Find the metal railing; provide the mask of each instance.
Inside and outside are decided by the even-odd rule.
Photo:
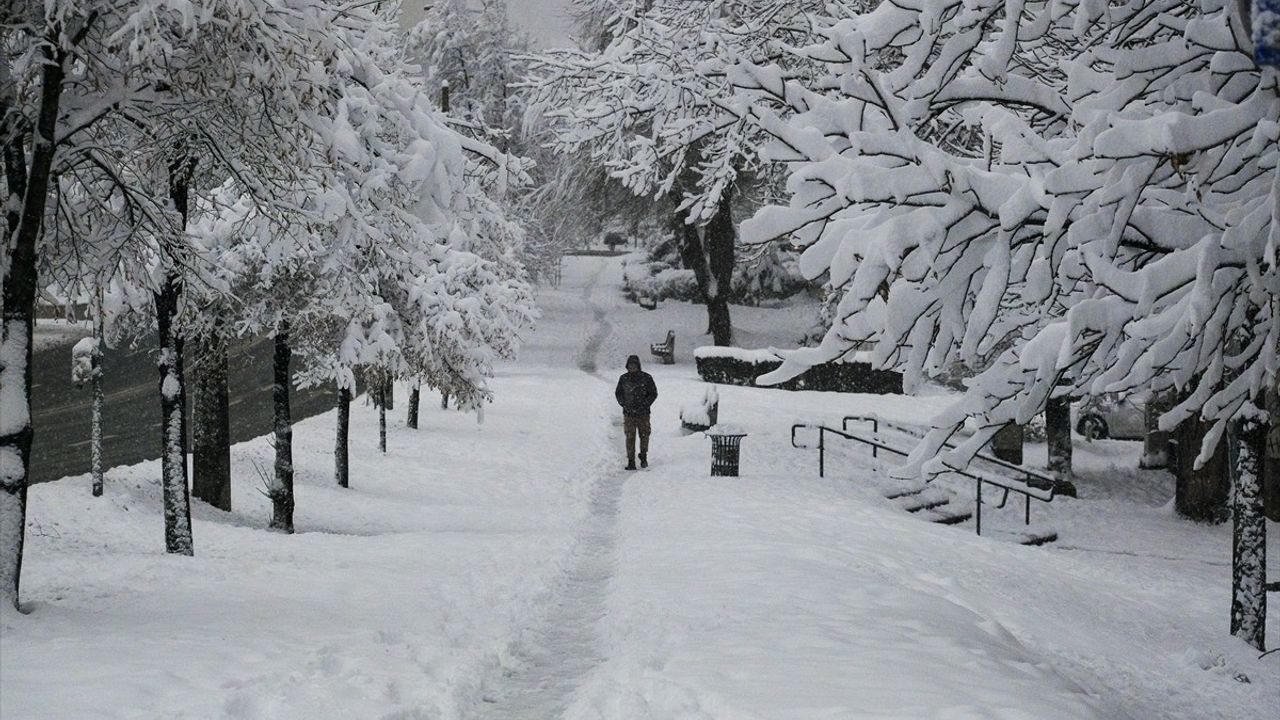
[[[1048,487],[1046,495],[1040,493],[1043,489],[1028,485],[1020,487],[962,469],[950,468],[942,473],[935,473],[925,479],[928,483],[941,474],[951,474],[966,478],[975,482],[975,527],[977,535],[981,535],[982,522],[983,484],[992,485],[1003,490],[1000,502],[992,507],[997,510],[1005,507],[1011,492],[1024,495],[1024,525],[1030,525],[1030,505],[1032,499],[1046,503],[1051,502],[1056,495],[1053,486]],[[873,440],[841,429],[837,430],[822,424],[794,423],[791,429],[791,446],[798,449],[814,449],[810,446],[798,444],[796,433],[801,428],[816,429],[818,434],[819,476],[825,477],[826,436],[830,434],[842,439],[855,441],[871,447],[873,457],[878,457],[878,451],[883,450],[902,457],[909,457],[908,452],[890,445],[879,436],[878,432],[881,421],[877,418],[865,418],[873,423]],[[851,416],[845,419],[864,419]]]
[[[1056,479],[1049,475],[1015,463],[1010,462],[986,453],[975,453],[974,458],[1023,476],[1025,484],[1037,489],[1056,490],[1058,486]],[[918,439],[925,435],[917,429],[870,415],[850,415],[842,418],[841,429],[847,432],[849,421],[870,422],[873,426],[873,432],[877,433],[881,423],[886,427]],[[949,441],[944,441],[943,446],[949,449],[956,449],[956,445]]]

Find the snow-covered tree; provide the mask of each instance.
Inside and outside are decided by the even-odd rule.
[[[348,402],[358,374],[384,382],[398,377],[449,389],[464,407],[475,408],[490,397],[487,385],[494,359],[513,355],[520,332],[532,319],[532,298],[515,254],[522,239],[519,227],[507,220],[497,199],[508,184],[526,179],[521,163],[480,140],[455,132],[410,64],[405,63],[391,22],[380,16],[346,40],[347,51],[331,97],[333,107],[304,121],[317,133],[315,181],[296,190],[297,216],[282,224],[277,217],[262,214],[246,188],[230,183],[243,196],[212,210],[199,232],[206,247],[218,249],[217,265],[226,273],[225,283],[241,299],[240,326],[245,331],[273,331],[280,346],[284,328],[290,328],[290,354],[302,362],[302,382],[337,384],[341,406]],[[285,431],[277,432],[277,473],[268,493],[289,504]],[[281,393],[280,411],[287,412],[287,396]]]
[[[753,242],[788,235],[807,248],[802,261],[809,275],[827,272],[843,293],[836,319],[820,347],[791,352],[773,381],[872,343],[877,363],[903,369],[909,388],[957,360],[970,360],[1000,342],[1012,341],[913,453],[906,471],[929,473],[965,463],[1007,423],[1025,423],[1054,397],[1115,391],[1181,389],[1183,399],[1159,420],[1165,429],[1197,414],[1212,424],[1199,456],[1208,458],[1232,423],[1256,422],[1263,388],[1275,380],[1280,342],[1280,194],[1277,183],[1280,106],[1276,72],[1256,66],[1232,1],[1069,2],[1053,0],[946,0],[935,3],[889,3],[836,18],[819,30],[826,40],[794,51],[829,71],[810,84],[789,79],[777,67],[743,62],[729,71],[740,91],[765,99],[748,113],[775,137],[774,157],[790,166],[790,205],[765,209],[743,228]],[[1260,598],[1261,546],[1254,531],[1237,546],[1238,594]],[[1256,476],[1238,463],[1236,522],[1253,527]],[[1232,631],[1260,646],[1259,613],[1246,610]],[[944,443],[972,420],[978,431],[948,452]],[[788,105],[796,115],[780,119],[768,106]]]
[[[424,17],[409,33],[406,44],[409,56],[419,64],[435,98],[447,87],[452,113],[460,119],[499,130],[507,130],[513,126],[519,111],[517,98],[511,89],[519,74],[515,57],[528,50],[528,40],[513,30],[508,20],[506,0],[441,0],[429,7]]]
[[[92,239],[117,240],[140,228],[159,233],[169,226],[160,205],[131,189],[131,177],[116,164],[103,162],[122,146],[84,141],[86,133],[101,126],[112,109],[135,109],[139,84],[121,79],[116,69],[103,69],[103,37],[117,28],[126,10],[121,3],[101,2],[90,8],[68,3],[41,3],[19,0],[0,9],[0,143],[4,155],[3,192],[6,222],[2,265],[3,327],[0,331],[0,590],[7,604],[17,604],[21,570],[32,433],[30,396],[34,299],[40,287],[39,269],[48,253],[48,238],[61,217],[78,218],[76,210],[111,205],[119,223],[100,223]],[[108,231],[123,228],[121,235]]]
[[[525,83],[536,107],[542,108],[557,123],[556,147],[565,152],[586,151],[624,185],[639,195],[675,196],[687,265],[699,280],[716,344],[729,345],[732,333],[728,305],[735,259],[736,229],[733,217],[734,196],[740,177],[750,176],[758,166],[759,129],[731,108],[736,90],[718,68],[739,58],[764,62],[783,45],[808,37],[809,21],[805,12],[821,7],[822,3],[773,0],[712,0],[700,4],[660,0],[582,0],[575,7],[589,50],[556,50],[535,58]]]
[[[164,448],[162,456],[167,548],[173,552],[192,553],[185,462],[183,347],[189,288],[217,283],[207,257],[186,232],[211,191],[229,182],[252,204],[255,216],[275,229],[305,227],[325,220],[347,238],[363,234],[371,244],[407,229],[410,237],[449,235],[462,175],[452,157],[464,150],[500,159],[492,149],[443,129],[430,131],[444,140],[434,146],[422,125],[434,110],[418,87],[398,82],[404,62],[389,19],[393,8],[318,0],[286,0],[268,5],[251,0],[219,0],[201,5],[113,0],[89,4],[68,1],[6,4],[0,49],[0,139],[4,143],[6,215],[4,266],[4,333],[0,348],[2,422],[0,426],[1,514],[0,582],[8,602],[17,602],[30,445],[30,369],[32,320],[38,268],[90,257],[131,269],[121,280],[123,307],[144,312],[138,289],[151,294],[151,316],[160,335]],[[389,117],[384,124],[399,127],[391,141],[370,142],[356,134],[351,118]],[[91,237],[79,232],[74,221],[83,215],[94,219]],[[96,242],[96,255],[71,246],[90,238]],[[307,188],[325,189],[302,204],[296,194]],[[390,163],[377,156],[393,152]]]

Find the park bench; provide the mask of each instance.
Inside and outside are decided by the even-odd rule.
[[[718,392],[714,386],[708,386],[701,401],[687,404],[681,408],[680,413],[682,429],[686,434],[707,431],[718,423]]]
[[[651,354],[661,359],[663,364],[669,365],[674,363],[674,351],[675,337],[674,330],[669,330],[665,340],[660,343],[653,343],[650,347]]]

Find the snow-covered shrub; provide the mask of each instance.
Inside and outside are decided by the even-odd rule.
[[[1027,442],[1045,442],[1048,437],[1044,414],[1040,413],[1032,417],[1027,423],[1023,425],[1023,439]]]
[[[699,297],[699,291],[694,271],[668,267],[661,270],[651,278],[655,298],[688,301],[696,301]]]
[[[669,260],[652,252],[647,255],[631,255],[624,259],[623,278],[623,293],[632,302],[640,302],[642,298],[655,301],[663,300],[696,301],[700,300],[700,292],[693,271],[674,267]]]
[[[75,343],[72,349],[72,365],[71,380],[78,387],[91,382],[95,373],[94,356],[98,353],[99,339],[94,337],[90,336],[81,339]]]
[[[779,248],[776,244],[770,244],[757,256],[740,260],[734,271],[731,298],[733,302],[744,305],[756,305],[763,301],[787,298],[810,289],[814,285],[800,273],[797,253]]]
[[[663,243],[654,247],[644,260],[628,260],[624,266],[624,294],[634,302],[642,298],[696,302],[703,301],[695,271],[683,267],[672,243]],[[758,257],[739,263],[734,269],[730,298],[732,302],[744,305],[756,305],[763,301],[787,298],[811,288],[812,284],[799,272],[797,253],[781,251],[770,248]]]

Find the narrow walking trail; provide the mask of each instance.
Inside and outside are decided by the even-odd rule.
[[[513,650],[514,664],[503,668],[497,678],[487,683],[482,700],[473,717],[488,720],[552,720],[563,716],[575,692],[592,669],[604,660],[599,640],[600,625],[606,613],[607,589],[615,569],[619,502],[625,482],[625,473],[604,462],[596,467],[598,474],[591,491],[588,514],[575,546],[569,568],[554,584],[543,616],[535,627],[529,629]],[[605,308],[595,297],[607,264],[601,263],[584,286],[581,297],[595,319],[595,327],[576,357],[578,369],[603,381],[598,371],[600,353],[612,330]]]
[[[557,582],[544,619],[520,641],[515,651],[516,665],[503,670],[501,679],[488,687],[474,717],[490,720],[528,720],[534,718],[550,720],[562,717],[575,691],[593,668],[604,660],[598,641],[599,628],[606,611],[606,589],[614,573],[619,500],[624,480],[619,470],[602,476],[593,491],[589,518],[576,550],[570,571]]]
[[[600,263],[597,268],[592,274],[582,293],[582,300],[591,310],[596,326],[577,356],[577,365],[583,372],[598,376],[598,357],[604,342],[612,332],[612,325],[608,322],[606,309],[594,299],[594,295],[599,287],[601,277],[606,267],[606,263]]]

